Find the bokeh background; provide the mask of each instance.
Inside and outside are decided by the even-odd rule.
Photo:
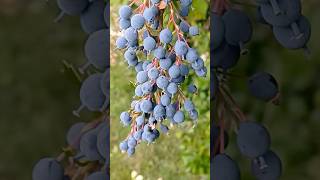
[[[87,36],[81,29],[78,17],[65,17],[62,22],[57,24],[53,22],[54,18],[59,14],[55,0],[44,1],[34,0],[0,0],[0,7],[0,119],[0,180],[31,180],[32,167],[40,158],[48,156],[56,156],[61,152],[61,148],[65,145],[65,137],[67,130],[74,122],[91,120],[92,113],[83,112],[81,120],[72,115],[72,111],[79,105],[79,82],[70,69],[66,68],[63,64],[63,60],[67,61],[76,67],[84,62],[83,45]]]
[[[194,180],[198,179],[209,180],[209,161],[210,131],[209,94],[209,72],[207,78],[202,78],[192,77],[199,90],[198,95],[193,97],[196,106],[199,111],[199,123],[197,127],[193,128],[190,120],[180,127],[171,128],[168,136],[161,134],[155,144],[147,145],[145,142],[137,146],[135,154],[131,157],[126,154],[122,154],[119,150],[119,143],[126,138],[129,131],[129,127],[123,127],[120,123],[119,116],[122,111],[127,111],[130,106],[132,98],[134,94],[134,88],[129,81],[135,81],[135,70],[131,68],[129,69],[123,57],[123,52],[116,50],[114,45],[116,38],[121,35],[118,24],[118,9],[121,5],[129,3],[125,0],[111,0],[111,48],[112,52],[111,57],[111,68],[110,77],[111,89],[110,93],[111,105],[110,109],[111,117],[111,137],[110,141],[111,145],[111,166],[110,164],[111,179],[137,179],[158,180],[187,179]],[[193,1],[193,9],[188,20],[192,25],[199,25],[201,35],[192,38],[192,46],[197,48],[206,61],[206,65],[209,71],[209,20],[208,1],[204,0]],[[191,79],[187,79],[186,82],[191,81]]]
[[[320,11],[319,13],[320,2],[316,0],[310,0],[306,1],[302,1],[303,9],[303,13],[309,20],[312,25],[312,34],[311,39],[308,45],[311,51],[310,58],[305,56],[303,50],[294,51],[286,49],[279,45],[273,36],[271,29],[267,26],[257,23],[255,19],[255,6],[247,5],[242,7],[249,14],[251,19],[254,24],[254,33],[253,38],[248,47],[250,51],[248,56],[242,56],[238,64],[231,72],[237,76],[230,77],[229,85],[231,92],[242,109],[248,117],[264,124],[268,129],[271,135],[272,141],[272,149],[281,157],[283,164],[283,176],[279,179],[284,180],[320,180],[320,174],[319,170],[320,164],[320,140],[319,136],[320,128],[320,66],[319,53],[320,27],[319,23]],[[248,76],[258,71],[265,71],[273,74],[280,84],[281,98],[281,102],[279,106],[275,106],[271,104],[266,104],[255,99],[249,95],[246,85]],[[231,131],[230,136],[231,141],[226,152],[239,163],[242,175],[242,179],[249,180],[254,180],[250,172],[250,161],[240,155],[235,140],[235,133]],[[250,1],[238,0],[237,2],[248,4],[255,1]]]

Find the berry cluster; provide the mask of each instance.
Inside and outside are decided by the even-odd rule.
[[[231,127],[235,127],[236,137],[236,141],[241,154],[251,160],[251,172],[256,179],[262,180],[279,179],[282,172],[282,167],[280,158],[270,149],[271,139],[268,130],[262,125],[253,121],[249,121],[245,115],[240,109],[230,92],[227,85],[227,81],[230,76],[234,76],[230,71],[237,63],[241,56],[249,52],[244,45],[250,41],[253,33],[253,29],[252,24],[248,16],[242,11],[237,9],[231,8],[232,4],[224,0],[216,0],[213,4],[213,10],[211,14],[211,76],[213,80],[211,87],[212,100],[214,100],[214,113],[213,117],[216,121],[213,122],[211,130],[211,156],[211,167],[213,179],[222,180],[229,179],[240,180],[240,170],[236,162],[229,157],[225,152],[229,142],[228,131]],[[305,17],[301,16],[301,5],[299,0],[279,0],[277,1],[269,0],[264,1],[258,0],[258,20],[272,25],[273,33],[282,46],[289,49],[296,49],[303,48],[307,50],[306,44],[310,37],[310,25]],[[249,77],[247,83],[248,91],[254,97],[262,101],[278,104],[280,95],[279,86],[275,78],[270,74],[266,72],[258,72]]]
[[[258,4],[257,13],[258,21],[265,24],[271,26],[274,35],[277,41],[284,47],[288,49],[303,49],[308,55],[309,51],[307,45],[311,35],[311,26],[309,22],[306,17],[301,14],[301,4],[300,0],[277,0],[279,1],[271,0],[256,0]]]
[[[63,152],[57,158],[47,157],[40,159],[33,168],[32,177],[33,180],[55,179],[58,180],[79,179],[94,180],[105,180],[108,176],[107,169],[109,162],[109,148],[107,144],[109,137],[109,127],[106,120],[100,120],[88,123],[80,122],[73,125],[68,131],[66,137],[67,147],[63,149]]]
[[[137,73],[136,78],[134,99],[129,110],[121,113],[120,118],[121,123],[125,126],[130,126],[131,130],[127,138],[120,143],[119,147],[123,152],[127,152],[129,156],[133,155],[137,144],[143,141],[150,143],[154,142],[160,135],[158,128],[166,135],[169,129],[166,120],[170,121],[171,125],[184,123],[185,119],[185,114],[182,108],[188,113],[190,118],[195,122],[198,120],[198,113],[192,100],[184,95],[181,86],[193,71],[198,77],[206,77],[207,71],[203,60],[198,54],[196,49],[190,47],[187,37],[199,35],[199,29],[195,26],[190,26],[184,17],[188,16],[192,0],[181,0],[176,3],[169,0],[154,0],[141,2],[138,0],[133,0],[130,5],[121,6],[119,10],[119,25],[123,36],[118,37],[116,41],[117,48],[123,51],[125,60],[129,67],[133,67]],[[190,84],[187,89],[192,94],[196,93],[197,89],[195,85]]]
[[[109,103],[109,15],[110,16],[108,2],[104,0],[57,0],[58,5],[61,10],[61,14],[57,17],[56,22],[60,21],[65,14],[75,16],[80,16],[81,26],[84,32],[88,34],[88,38],[85,43],[84,51],[87,62],[76,71],[71,64],[65,64],[83,79],[80,90],[80,94],[81,106],[72,113],[79,117],[80,111],[85,108],[93,112],[101,112],[99,119],[86,123],[83,122],[75,123],[69,130],[66,137],[67,146],[63,148],[63,152],[56,158],[47,157],[42,159],[37,162],[33,169],[32,178],[34,180],[55,179],[60,180],[75,179],[98,180],[106,180],[109,176],[109,126],[107,122],[107,118]]]

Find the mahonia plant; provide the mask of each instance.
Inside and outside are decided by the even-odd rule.
[[[104,0],[56,0],[61,12],[56,21],[57,23],[66,15],[79,16],[82,30],[89,35],[85,43],[84,52],[87,62],[76,70],[71,63],[63,62],[67,69],[72,71],[77,78],[81,81],[80,95],[81,105],[77,110],[73,111],[73,114],[80,118],[80,111],[86,108],[90,111],[98,114],[99,117],[89,122],[78,122],[71,126],[66,135],[66,141],[67,145],[63,148],[61,154],[56,157],[46,157],[39,160],[33,168],[32,177],[33,180],[92,180],[104,180],[109,179],[109,133],[110,129],[108,121],[109,113],[109,20],[110,15],[108,2]]]
[[[175,125],[183,123],[186,120],[185,111],[196,124],[198,117],[198,112],[190,97],[186,97],[182,89],[182,85],[186,78],[190,78],[192,72],[201,77],[205,77],[207,73],[207,69],[204,65],[204,61],[199,55],[196,49],[192,48],[188,38],[196,36],[200,33],[198,27],[189,24],[186,19],[192,6],[192,0],[182,0],[178,1],[164,0],[133,0],[130,4],[121,6],[119,10],[119,25],[122,35],[116,39],[116,47],[123,52],[126,63],[136,71],[135,94],[129,110],[125,111],[120,114],[120,122],[125,126],[130,126],[130,131],[128,135],[119,145],[120,151],[127,152],[128,156],[134,155],[136,146],[142,142],[153,143],[160,135],[160,130],[163,134],[167,134],[169,130],[168,124]],[[197,92],[197,87],[192,83],[188,85],[188,92],[192,95]]]
[[[267,129],[261,124],[247,118],[240,108],[231,94],[228,87],[228,77],[235,76],[231,71],[236,65],[241,56],[249,52],[244,45],[250,41],[253,33],[253,28],[249,17],[241,10],[234,7],[232,3],[227,0],[212,0],[211,25],[211,77],[213,81],[211,84],[211,96],[214,103],[214,111],[211,129],[211,173],[214,180],[240,180],[240,170],[238,165],[230,156],[225,153],[229,140],[228,133],[231,129],[231,127],[235,127],[236,137],[236,141],[241,154],[251,160],[251,172],[256,179],[263,180],[280,179],[282,170],[281,160],[275,152],[270,149],[271,143],[270,135]],[[311,33],[309,21],[301,14],[301,4],[300,0],[256,0],[257,14],[257,21],[270,27],[276,39],[282,47],[289,49],[304,49],[305,53],[309,53],[307,46]],[[265,102],[271,102],[274,104],[279,104],[280,92],[278,83],[271,73],[263,72],[257,72],[249,77],[247,83],[249,93],[254,97]]]

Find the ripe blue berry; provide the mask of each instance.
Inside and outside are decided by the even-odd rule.
[[[180,73],[180,69],[179,66],[174,64],[175,65],[173,65],[170,67],[168,72],[170,77],[172,78],[176,78],[179,77]]]
[[[154,7],[148,8],[146,8],[143,13],[143,16],[146,22],[151,24],[154,23],[157,13],[157,11],[153,9],[157,7],[152,6]]]
[[[184,106],[185,110],[189,112],[195,108],[195,107],[192,101],[188,99],[184,101]]]
[[[177,111],[173,117],[174,122],[175,122],[179,124],[183,122],[184,122],[184,113],[181,111]]]
[[[128,148],[127,152],[129,157],[132,156],[135,152],[135,148]]]
[[[165,94],[163,94],[160,99],[162,105],[164,106],[168,106],[171,102],[171,97],[169,95]]]
[[[161,42],[165,44],[167,44],[171,42],[173,37],[172,32],[167,28],[165,29],[163,29],[160,33],[159,37]]]
[[[146,71],[140,71],[139,73],[138,71],[136,78],[137,82],[141,84],[147,81],[148,81],[148,75]]]
[[[145,38],[143,42],[144,49],[148,51],[153,51],[151,50],[155,49],[156,45],[156,41],[153,39],[155,38],[153,38],[149,36],[150,37]]]
[[[125,141],[120,142],[119,147],[122,152],[126,152],[128,149],[128,144],[127,140],[123,140]]]
[[[128,43],[128,41],[123,37],[118,37],[116,41],[116,45],[118,49],[122,49],[126,48],[126,47]]]
[[[169,83],[168,79],[164,76],[159,76],[156,81],[157,86],[160,88],[164,90],[165,89],[166,89]]]
[[[191,26],[189,29],[189,33],[192,37],[193,36],[199,35],[199,30],[197,26]]]
[[[172,82],[168,84],[170,85],[167,86],[167,90],[170,94],[174,95],[178,90],[177,84]]]
[[[144,17],[140,14],[136,14],[132,16],[131,19],[131,26],[137,30],[140,30],[144,25],[145,21]]]
[[[130,27],[131,25],[130,21],[127,19],[122,19],[122,17],[119,21],[119,26],[121,30],[124,30]]]
[[[248,83],[249,90],[252,95],[257,98],[265,101],[269,101],[274,98],[275,98],[279,91],[277,82],[273,76],[271,74],[263,72],[259,72],[261,73],[257,73],[250,77]]]
[[[119,10],[119,14],[121,18],[125,19],[129,19],[132,14],[132,9],[128,6],[121,6]]]
[[[142,100],[141,104],[140,105],[141,110],[145,113],[148,113],[152,111],[153,106],[151,101],[149,100]]]
[[[186,21],[181,21],[179,26],[181,31],[185,33],[188,33],[189,29],[189,27],[188,23],[184,22]]]
[[[166,58],[164,59],[160,59],[160,63],[159,63],[161,68],[164,70],[168,70],[171,66],[172,64],[172,60],[170,58]]]
[[[148,77],[152,80],[154,80],[158,78],[159,74],[159,70],[155,67],[151,68],[148,72]]]
[[[120,116],[120,119],[122,123],[126,126],[128,126],[131,122],[131,118],[128,112],[122,112]]]
[[[187,46],[185,42],[180,40],[177,40],[175,44],[174,49],[176,53],[178,56],[182,56],[186,55],[186,54],[188,50]]]
[[[186,59],[189,63],[193,63],[194,62],[199,58],[198,54],[196,50],[192,48],[188,48],[188,51],[186,55]]]
[[[154,55],[157,59],[161,59],[165,57],[166,53],[166,50],[161,46],[160,46],[154,50]]]

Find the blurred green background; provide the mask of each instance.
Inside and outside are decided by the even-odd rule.
[[[253,39],[248,46],[250,53],[246,56],[242,56],[237,66],[231,72],[239,77],[231,77],[228,84],[234,97],[248,117],[264,124],[268,129],[271,135],[272,141],[272,149],[281,157],[283,164],[283,176],[279,179],[284,180],[320,180],[320,174],[319,170],[320,164],[320,140],[319,136],[320,128],[320,69],[319,52],[320,29],[319,20],[320,14],[319,10],[320,4],[319,0],[310,0],[308,1],[302,1],[303,7],[303,14],[309,19],[312,26],[312,34],[311,39],[308,45],[311,51],[311,55],[308,59],[304,54],[303,50],[294,51],[285,49],[279,45],[273,36],[271,29],[267,26],[255,22],[255,8],[252,6],[245,6],[245,11],[249,14],[251,19],[254,24],[254,34]],[[266,104],[255,99],[248,94],[245,76],[249,76],[258,71],[264,71],[272,73],[280,84],[281,98],[281,103],[278,107],[271,104]],[[239,163],[242,174],[242,179],[247,180],[254,180],[250,172],[250,161],[240,155],[235,142],[235,133],[231,132],[231,141],[226,152]],[[253,1],[239,1],[237,2],[251,2]]]
[[[65,144],[65,137],[67,129],[75,122],[89,119],[90,113],[83,113],[81,119],[77,118],[72,115],[72,110],[76,108],[79,104],[79,84],[69,70],[64,70],[62,60],[66,60],[76,65],[82,64],[85,60],[83,53],[83,45],[87,35],[80,29],[79,17],[66,17],[60,24],[55,24],[53,21],[58,12],[56,5],[56,1],[50,0],[48,4],[44,1],[32,0],[0,0],[0,7],[0,122],[0,180],[30,180],[33,165],[42,157],[47,156],[57,156]]]
[[[209,151],[210,135],[209,90],[209,73],[207,78],[198,78],[192,75],[192,78],[199,89],[199,95],[192,97],[199,111],[199,123],[197,127],[193,128],[190,120],[180,127],[171,128],[168,136],[161,134],[155,144],[147,145],[145,142],[137,146],[135,154],[129,158],[127,154],[123,154],[119,151],[118,144],[127,137],[129,131],[129,127],[123,127],[119,120],[119,116],[121,112],[126,111],[130,108],[131,101],[134,94],[134,88],[129,81],[135,81],[135,69],[128,68],[121,51],[114,51],[111,55],[111,82],[111,112],[111,166],[111,179],[137,179],[158,180],[187,179],[194,180],[198,179],[209,180]],[[193,3],[194,8],[188,20],[191,24],[199,26],[201,35],[191,38],[193,47],[197,48],[201,55],[205,57],[207,67],[209,68],[209,40],[208,2],[204,0],[200,0]],[[117,37],[121,35],[118,24],[118,8],[129,1],[111,0],[111,50],[115,49],[114,43]],[[191,82],[191,79],[187,79],[186,82]]]

